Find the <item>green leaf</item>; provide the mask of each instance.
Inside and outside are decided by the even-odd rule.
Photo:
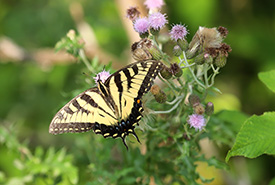
[[[275,185],[275,178],[274,178],[270,181],[269,185]]]
[[[275,70],[270,70],[272,71],[264,72],[260,72],[258,75],[259,79],[272,91],[275,93]]]
[[[275,141],[274,143],[275,137],[275,112],[267,112],[260,116],[254,115],[246,120],[243,125],[238,134],[235,142],[232,148],[228,153],[226,157],[226,162],[233,156],[244,156],[250,158],[255,158],[263,154],[268,154],[275,155]]]

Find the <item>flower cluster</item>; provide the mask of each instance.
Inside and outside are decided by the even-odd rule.
[[[197,64],[202,65],[200,64],[208,63],[209,65],[214,64],[218,67],[224,67],[226,63],[226,58],[228,57],[228,53],[232,51],[231,47],[227,44],[222,42],[226,37],[228,33],[227,29],[223,27],[215,28],[211,28],[199,27],[198,31],[196,33],[190,42],[188,50],[186,52],[187,58],[192,59],[190,58],[194,58],[194,60]]]
[[[170,112],[176,108],[189,94],[189,104],[185,106],[191,107],[192,112],[186,113],[186,123],[196,130],[201,131],[206,125],[214,110],[214,106],[212,102],[204,103],[198,96],[193,94],[193,88],[195,92],[199,92],[198,88],[206,89],[205,91],[214,85],[214,80],[219,71],[220,68],[225,66],[228,55],[231,50],[230,46],[223,42],[229,32],[225,27],[212,28],[200,27],[194,35],[191,41],[189,43],[186,38],[189,32],[184,24],[176,24],[172,25],[170,31],[165,35],[162,31],[159,35],[159,31],[168,23],[166,14],[161,13],[160,10],[164,4],[163,0],[146,0],[145,4],[149,10],[147,17],[140,17],[140,13],[136,7],[132,7],[127,10],[127,16],[133,23],[134,30],[139,33],[142,39],[132,45],[132,50],[133,58],[138,61],[153,60],[163,60],[165,64],[160,71],[160,76],[169,82],[170,79],[177,79],[182,86],[171,84],[170,87],[174,88],[173,92],[175,96],[175,100],[170,103],[175,105],[169,110],[163,112]],[[167,103],[167,95],[159,86],[155,85],[151,87],[151,92],[154,96],[156,101],[160,103]],[[162,50],[162,45],[170,41],[173,45],[173,55],[178,58],[179,62],[171,60]],[[184,68],[188,68],[192,79],[185,82],[189,86],[188,88],[184,86],[184,82],[181,82]],[[158,111],[161,113],[164,111]]]
[[[156,12],[151,14],[150,13],[148,17],[140,17],[140,13],[136,7],[131,7],[127,10],[127,14],[126,17],[130,19],[133,23],[134,30],[140,34],[142,38],[143,37],[148,36],[150,30],[152,33],[157,32],[166,25],[168,21],[167,20],[166,14],[163,14],[159,12]]]
[[[214,110],[214,106],[212,102],[208,102],[205,107],[205,109],[198,95],[194,94],[190,94],[192,95],[189,95],[188,100],[190,105],[193,109],[194,113],[188,116],[187,122],[190,126],[191,127],[195,128],[195,130],[202,130],[206,125],[206,121],[205,116],[210,116],[213,114]]]

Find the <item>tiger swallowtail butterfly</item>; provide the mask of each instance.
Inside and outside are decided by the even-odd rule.
[[[128,147],[125,141],[126,136],[131,133],[135,136],[138,142],[140,142],[138,137],[135,132],[135,125],[137,125],[142,116],[143,108],[141,99],[144,94],[148,92],[153,84],[154,80],[163,66],[162,62],[154,60],[149,60],[145,61],[141,61],[133,63],[119,70],[107,78],[105,82],[104,82],[99,79],[97,82],[97,87],[91,88],[85,91],[74,98],[58,111],[52,120],[49,129],[49,133],[54,134],[86,132],[92,130],[97,134],[101,134],[104,137],[111,137],[115,138],[120,137],[128,150]]]

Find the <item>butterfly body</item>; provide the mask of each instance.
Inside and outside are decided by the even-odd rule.
[[[147,61],[142,61],[131,64],[113,74],[104,83],[99,79],[97,83],[97,87],[92,88],[85,91],[77,96],[69,102],[62,108],[59,111],[54,117],[49,128],[49,132],[53,134],[85,132],[92,130],[97,134],[101,134],[105,137],[121,138],[126,148],[125,137],[131,133],[136,137],[137,141],[139,140],[134,130],[136,125],[141,120],[143,109],[141,99],[143,95],[149,91],[156,76],[162,67],[163,63],[153,60],[149,60]]]

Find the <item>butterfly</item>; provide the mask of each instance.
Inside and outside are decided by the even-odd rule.
[[[163,66],[162,62],[154,60],[147,60],[145,61],[139,61],[131,64],[119,70],[110,76],[104,81],[99,78],[97,81],[97,86],[89,89],[83,92],[74,98],[58,111],[52,120],[49,127],[49,133],[54,134],[87,132],[93,130],[95,134],[101,134],[104,138],[109,137],[116,138],[120,137],[128,150],[128,147],[125,141],[126,136],[130,134],[134,135],[138,142],[140,142],[138,137],[135,132],[135,127],[142,117],[142,112],[144,111],[141,99],[144,94],[148,92],[153,84],[154,80]]]

